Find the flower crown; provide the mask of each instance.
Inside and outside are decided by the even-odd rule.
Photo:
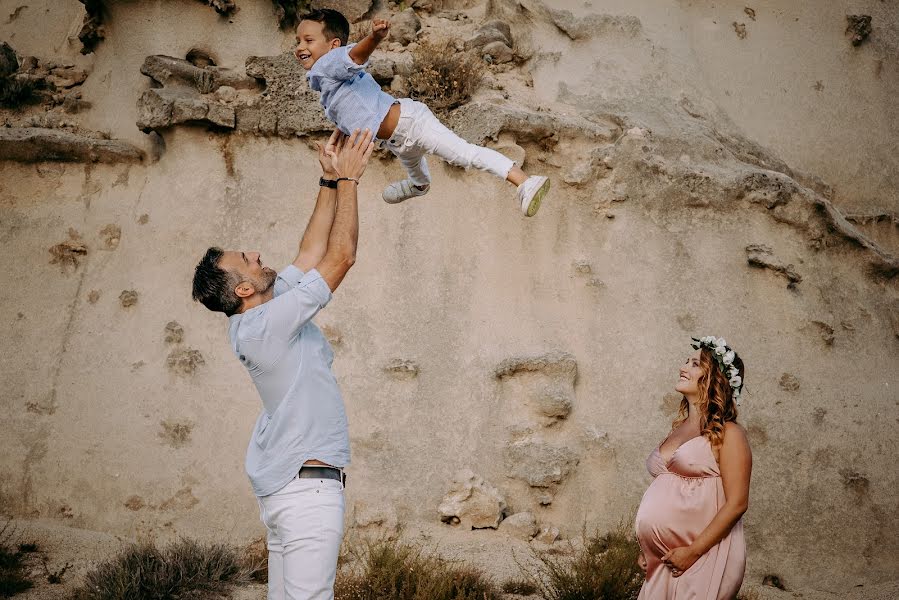
[[[740,405],[740,398],[743,387],[742,379],[737,368],[734,364],[736,356],[735,351],[728,347],[724,338],[715,338],[713,335],[700,338],[692,338],[691,346],[695,349],[706,348],[714,359],[719,369],[728,379],[729,384],[733,391],[733,398],[736,404]]]

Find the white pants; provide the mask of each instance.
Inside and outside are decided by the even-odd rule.
[[[398,157],[414,184],[420,186],[428,185],[431,180],[425,156],[427,154],[433,154],[452,164],[466,169],[472,167],[489,172],[503,179],[507,177],[514,164],[512,160],[493,150],[469,143],[442,124],[425,104],[409,99],[399,99],[401,113],[399,121],[393,134],[383,145]]]
[[[258,498],[262,520],[267,529],[267,546],[269,551],[268,574],[268,600],[333,600],[337,561],[343,533],[345,503],[343,485],[338,480],[303,478],[297,477],[280,490],[268,496]]]

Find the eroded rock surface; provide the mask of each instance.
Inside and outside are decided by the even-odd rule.
[[[449,491],[438,507],[438,512],[442,521],[451,524],[460,524],[464,529],[497,528],[502,519],[506,504],[504,499],[500,492],[481,477],[470,470],[463,470],[456,474]]]

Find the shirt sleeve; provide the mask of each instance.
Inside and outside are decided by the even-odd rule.
[[[298,282],[285,292],[278,295],[263,305],[265,310],[264,317],[266,323],[265,327],[271,333],[284,338],[292,337],[328,303],[332,296],[330,288],[316,269],[312,269],[304,274]],[[302,272],[294,267],[298,273]]]
[[[275,284],[273,295],[276,297],[288,291],[300,283],[305,273],[294,265],[290,264],[279,272]]]
[[[351,44],[344,47],[339,47],[328,52],[319,59],[308,73],[310,87],[316,90],[321,90],[323,80],[344,81],[352,79],[367,68],[369,61],[362,64],[357,64],[349,56],[349,51],[357,44]]]

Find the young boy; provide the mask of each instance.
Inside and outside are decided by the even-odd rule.
[[[527,216],[534,216],[550,186],[549,178],[541,176],[529,176],[511,160],[496,151],[468,143],[443,125],[424,104],[407,98],[398,100],[383,91],[370,74],[365,71],[370,56],[380,42],[388,36],[390,23],[383,19],[373,19],[371,33],[358,43],[347,45],[350,24],[341,13],[330,9],[320,9],[304,15],[297,28],[295,56],[307,72],[307,78],[312,89],[321,93],[321,102],[327,116],[344,134],[368,128],[397,156],[408,173],[409,178],[389,185],[383,192],[384,201],[393,204],[428,193],[431,181],[425,155],[434,154],[452,164],[466,168],[475,167],[503,178],[517,187],[517,195],[521,210]]]

